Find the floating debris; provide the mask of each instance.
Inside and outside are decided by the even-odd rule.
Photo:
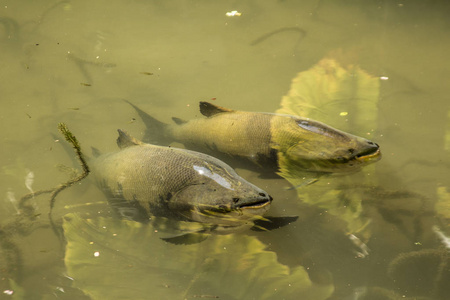
[[[444,246],[449,250],[450,250],[450,238],[443,233],[438,226],[433,226],[432,229],[433,231],[438,237]]]
[[[234,16],[238,17],[242,15],[243,14],[235,10],[232,11],[228,12],[225,15],[228,17],[236,17]]]
[[[15,194],[12,190],[8,190],[6,194],[6,196],[7,200],[11,203],[15,210],[16,210],[17,214],[21,213],[20,212],[18,205],[18,202],[16,198],[15,199]]]
[[[34,182],[34,172],[30,171],[31,170],[26,170],[27,174],[25,177],[25,185],[28,190],[33,194],[34,194],[34,192],[32,188],[32,186]]]

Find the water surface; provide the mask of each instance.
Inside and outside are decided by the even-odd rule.
[[[64,248],[48,223],[48,195],[33,198],[38,216],[33,230],[12,230],[17,211],[11,200],[30,192],[25,183],[34,191],[55,186],[70,177],[58,165],[78,167],[73,155],[62,147],[63,140],[55,125],[64,121],[77,136],[88,156],[92,146],[106,152],[115,150],[116,128],[124,129],[140,139],[146,129],[131,107],[121,99],[127,99],[164,122],[171,122],[172,115],[186,120],[199,117],[198,101],[209,101],[222,106],[240,110],[274,112],[279,109],[282,97],[288,93],[292,79],[332,53],[341,53],[341,63],[356,65],[381,81],[374,122],[369,125],[360,119],[345,131],[369,138],[381,146],[383,159],[354,175],[322,178],[318,184],[323,196],[339,187],[360,200],[358,215],[364,218],[365,227],[352,232],[367,244],[370,254],[363,258],[341,245],[349,229],[346,218],[327,212],[318,193],[316,205],[307,187],[302,200],[283,179],[262,179],[250,171],[238,169],[239,174],[270,192],[274,199],[272,214],[301,216],[298,222],[281,230],[256,235],[269,251],[276,253],[278,262],[290,268],[304,268],[315,285],[334,288],[329,299],[371,299],[369,295],[377,293],[388,299],[423,296],[427,299],[444,299],[450,290],[443,282],[449,278],[448,245],[443,243],[443,235],[449,235],[450,201],[450,103],[449,19],[450,5],[445,1],[159,1],[0,1],[0,48],[1,138],[0,159],[1,231],[0,286],[4,296],[24,293],[27,299],[87,299],[68,276],[63,262]],[[103,195],[89,179],[58,195],[53,214],[56,221],[73,211],[97,215],[108,215],[109,210]],[[189,298],[204,296],[234,299],[234,294],[213,289],[208,282],[197,284],[195,292],[151,295],[147,299],[162,299],[168,295],[185,295]],[[322,122],[338,127],[340,118],[324,108]],[[287,294],[286,299],[300,299],[298,293]],[[337,196],[335,206],[346,205]],[[226,16],[235,10],[242,15]]]

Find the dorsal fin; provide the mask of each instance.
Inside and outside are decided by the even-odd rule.
[[[187,123],[187,121],[181,119],[176,117],[172,117],[172,119],[177,125],[181,125]]]
[[[229,112],[233,112],[233,110],[222,107],[212,104],[208,102],[200,102],[200,111],[204,116],[209,117],[210,117],[219,113]]]
[[[138,145],[142,145],[143,143],[135,138],[131,136],[126,132],[122,130],[118,129],[119,136],[117,139],[117,145],[122,149],[131,146]]]
[[[267,231],[277,229],[288,225],[298,220],[298,216],[285,216],[283,217],[264,217],[260,219],[254,221],[254,225],[251,229],[255,231]]]

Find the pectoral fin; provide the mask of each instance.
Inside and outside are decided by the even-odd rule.
[[[210,234],[204,233],[183,233],[185,234],[176,235],[168,237],[163,237],[159,238],[169,243],[180,245],[185,244],[183,245],[188,245],[202,242],[208,238]]]
[[[298,216],[286,216],[284,217],[265,217],[254,221],[254,225],[251,229],[254,231],[265,231],[277,229],[285,226],[289,225],[294,222],[298,219]]]

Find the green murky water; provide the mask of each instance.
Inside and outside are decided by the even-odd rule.
[[[446,299],[449,293],[450,145],[450,114],[449,5],[444,1],[153,1],[17,1],[0,1],[0,122],[2,128],[0,154],[0,293],[4,299],[89,299],[89,295],[97,299],[184,299],[207,298],[234,299],[416,299]],[[311,104],[310,116],[330,125],[373,140],[381,146],[383,159],[353,175],[323,177],[317,183],[297,190],[286,190],[290,183],[282,179],[262,179],[250,171],[238,169],[239,174],[269,192],[274,198],[270,215],[298,215],[299,221],[276,231],[214,237],[194,246],[165,245],[151,234],[151,230],[132,223],[113,223],[104,196],[89,179],[58,195],[53,212],[54,221],[60,225],[62,217],[67,216],[63,227],[70,246],[67,252],[48,222],[49,196],[43,195],[30,200],[38,215],[35,222],[17,222],[17,201],[26,193],[55,186],[70,177],[58,165],[78,167],[76,161],[61,145],[63,140],[56,128],[57,123],[65,122],[78,138],[88,155],[92,146],[106,152],[115,150],[116,129],[121,127],[140,139],[146,129],[131,107],[121,100],[125,98],[165,122],[174,116],[184,119],[199,117],[198,102],[204,101],[239,110],[276,112],[291,88],[291,81],[301,72],[307,72],[326,57],[334,57],[344,67],[356,66],[377,82],[375,94],[362,91],[333,105]],[[369,254],[362,258],[349,241],[349,232],[368,245]],[[108,239],[108,234],[116,234],[117,240]],[[89,248],[90,243],[102,245],[95,249]]]

